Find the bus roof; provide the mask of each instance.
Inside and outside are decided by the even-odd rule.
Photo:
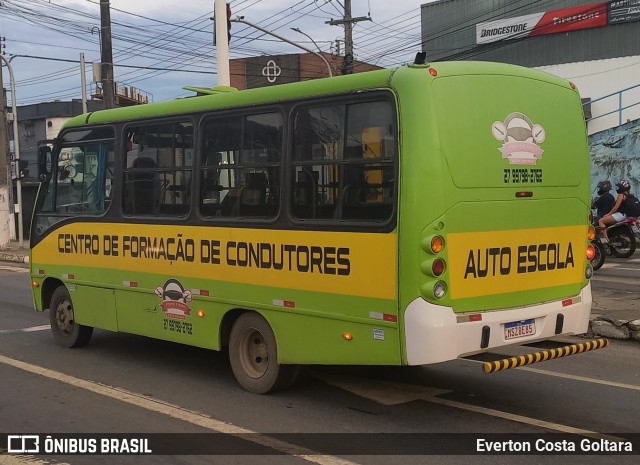
[[[225,92],[181,98],[170,101],[97,111],[77,116],[67,121],[63,128],[82,126],[88,124],[102,124],[148,118],[177,115],[209,110],[269,103],[376,88],[393,87],[392,81],[398,79],[407,74],[422,71],[424,76],[430,79],[435,78],[424,71],[434,67],[438,72],[437,77],[456,75],[483,75],[496,74],[518,76],[547,81],[565,87],[569,86],[568,81],[544,72],[518,66],[499,63],[461,61],[459,62],[438,62],[425,65],[413,65],[354,74],[245,90],[238,92]]]

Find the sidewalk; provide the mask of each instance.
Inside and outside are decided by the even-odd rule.
[[[28,241],[24,241],[22,245],[17,241],[13,241],[8,243],[6,247],[0,248],[0,262],[27,263],[29,263],[29,248]]]
[[[607,289],[601,290],[592,288],[593,300],[588,336],[600,336],[612,339],[640,341],[640,293],[625,292]],[[4,248],[0,248],[0,262],[29,263],[29,250],[27,241],[22,246],[17,242],[11,242]]]

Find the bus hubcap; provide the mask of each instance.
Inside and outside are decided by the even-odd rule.
[[[262,334],[257,329],[250,329],[243,332],[240,342],[240,360],[246,373],[253,378],[258,378],[264,375],[267,370],[269,361],[268,348],[267,344]]]
[[[73,312],[72,307],[69,301],[63,299],[58,305],[56,311],[56,322],[59,328],[66,333],[68,333],[72,330],[73,322]]]

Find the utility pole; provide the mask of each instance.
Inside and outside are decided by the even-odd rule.
[[[17,204],[14,205],[14,209],[18,216],[18,234],[19,242],[22,246],[24,240],[23,236],[24,228],[22,210],[22,196],[20,151],[17,111],[16,95],[14,74],[11,64],[11,59],[7,60],[4,55],[0,54],[0,59],[6,64],[10,78],[10,85],[12,100],[12,115],[13,137],[14,152],[13,161],[15,167]],[[10,202],[13,202],[12,197],[13,189],[10,183]]]
[[[0,247],[6,246],[10,240],[15,238],[14,228],[11,226],[13,221],[12,211],[11,188],[9,167],[8,160],[9,153],[8,146],[7,123],[5,91],[3,81],[1,65],[0,61]]]
[[[87,108],[87,102],[86,81],[85,60],[84,53],[80,53],[80,67],[81,75],[82,97],[82,109],[83,113],[87,113],[88,109]]]
[[[6,186],[8,183],[8,163],[7,165],[8,151],[7,120],[6,109],[5,92],[2,73],[0,68],[0,186]],[[0,61],[0,67],[2,64]]]
[[[110,5],[109,0],[100,0],[101,32],[101,74],[103,101],[105,109],[115,108],[114,76],[113,71],[112,43],[111,36],[110,9]]]
[[[230,86],[229,44],[229,30],[227,24],[227,19],[230,14],[230,6],[223,0],[214,0],[214,8],[215,28],[214,32],[217,56],[217,68],[218,66],[217,79],[218,85],[223,86]]]
[[[344,25],[345,31],[345,53],[342,71],[343,74],[353,74],[353,40],[352,36],[353,24],[362,21],[371,21],[371,16],[353,18],[351,15],[351,0],[344,0],[344,8],[345,12],[343,18],[339,20],[334,20],[326,21],[325,24],[336,25]]]

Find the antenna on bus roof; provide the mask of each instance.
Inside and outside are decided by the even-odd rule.
[[[426,62],[426,52],[419,52],[417,53],[413,64],[418,65],[424,65]]]
[[[185,90],[195,92],[196,96],[211,95],[223,94],[225,93],[236,92],[239,90],[235,87],[218,85],[217,86],[209,87],[185,86],[182,88]]]

